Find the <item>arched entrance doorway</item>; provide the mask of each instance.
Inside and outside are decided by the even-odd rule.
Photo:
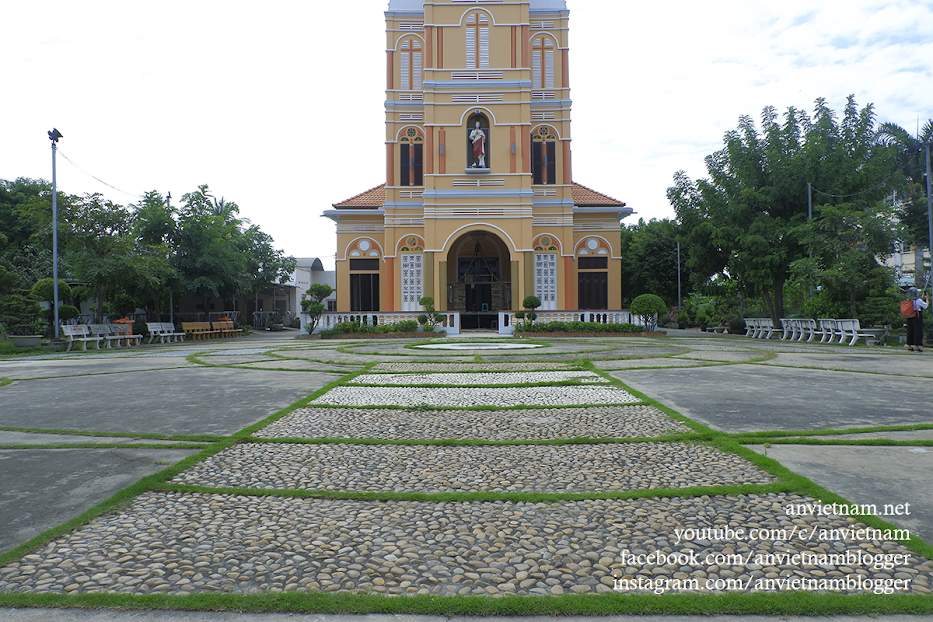
[[[511,267],[509,249],[502,240],[493,234],[482,231],[473,231],[462,236],[453,244],[448,254],[448,308],[461,313],[461,329],[492,329],[497,327],[498,311],[511,309]]]

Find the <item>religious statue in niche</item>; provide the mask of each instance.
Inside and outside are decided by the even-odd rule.
[[[474,128],[470,131],[469,138],[472,148],[472,162],[470,166],[473,168],[487,168],[486,157],[486,151],[487,137],[486,130],[482,129],[480,121],[476,120],[474,124]]]

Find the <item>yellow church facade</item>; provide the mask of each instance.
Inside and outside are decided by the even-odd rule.
[[[568,27],[569,14],[564,0],[489,1],[453,0],[438,2],[390,0],[386,15],[385,183],[335,205],[323,214],[337,223],[337,311],[342,312],[420,312],[419,299],[432,296],[437,310],[459,313],[462,328],[490,328],[498,312],[519,309],[525,296],[535,294],[542,302],[540,310],[610,310],[621,308],[619,220],[633,212],[624,203],[573,182]]]

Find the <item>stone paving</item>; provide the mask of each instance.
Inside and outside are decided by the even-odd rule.
[[[385,445],[245,443],[230,447],[174,478],[171,483],[242,488],[301,490],[418,492],[425,493],[470,492],[572,493],[772,483],[776,479],[741,458],[706,446],[680,443],[633,443],[617,444],[473,446]],[[671,466],[658,468],[659,463]]]
[[[418,385],[498,385],[548,383],[556,383],[575,380],[582,382],[605,383],[610,381],[594,372],[578,371],[539,371],[513,373],[509,372],[487,373],[480,372],[462,373],[454,373],[372,374],[363,374],[351,380],[349,384],[394,385],[403,385],[407,386]]]
[[[757,492],[595,499],[600,493],[718,485],[767,484],[775,479],[741,458],[702,444],[666,441],[626,443],[464,446],[330,443],[246,442],[229,448],[179,474],[173,482],[205,486],[384,493],[373,499],[296,498],[288,496],[152,491],[0,569],[0,591],[76,593],[115,592],[131,594],[213,592],[249,594],[296,591],[444,595],[552,595],[617,591],[714,593],[799,590],[849,593],[887,591],[929,594],[933,588],[933,563],[897,543],[901,534],[874,529],[839,511],[794,514],[793,507],[813,509],[816,500],[791,493]],[[435,438],[517,440],[587,435],[591,438],[645,438],[689,429],[615,386],[466,387],[452,388],[339,386],[314,401],[315,407],[298,409],[255,434],[270,437],[408,439]],[[416,500],[392,498],[392,493],[552,492],[589,494],[595,498],[554,502],[520,501]],[[430,407],[512,406],[525,404],[529,409],[493,411],[435,410]],[[428,371],[400,366],[390,371]]]
[[[384,387],[355,387],[341,386],[333,389],[311,402],[313,404],[361,407],[390,405],[404,407],[443,406],[459,408],[484,406],[503,407],[522,405],[553,406],[571,406],[579,404],[613,404],[638,403],[640,399],[621,389],[613,387],[556,387],[550,386],[498,388],[482,388],[464,387],[460,388]]]
[[[152,492],[140,496],[128,509],[103,516],[84,529],[48,544],[36,553],[0,569],[0,590],[75,593],[108,591],[139,594],[207,592],[255,593],[302,590],[400,594],[521,594],[608,593],[615,586],[649,581],[676,590],[677,580],[696,592],[723,592],[728,584],[736,591],[775,591],[778,580],[829,579],[878,582],[908,581],[912,592],[930,593],[933,564],[899,545],[856,536],[826,541],[788,537],[795,528],[830,530],[860,528],[845,517],[823,516],[793,523],[783,514],[786,505],[813,501],[789,494],[575,501],[565,503],[368,501],[236,496],[232,495]],[[737,541],[709,539],[677,540],[679,530],[713,527],[768,529],[764,536]],[[846,554],[855,559],[888,554],[892,568],[848,561],[832,565],[802,564],[794,557]],[[669,563],[638,564],[630,557],[659,551],[676,559]]]
[[[261,438],[365,438],[397,440],[473,439],[495,441],[536,440],[582,438],[630,438],[653,437],[692,431],[688,426],[672,419],[654,407],[645,405],[570,408],[522,409],[499,411],[471,410],[390,409],[380,408],[355,409],[347,408],[299,408],[252,435]]]

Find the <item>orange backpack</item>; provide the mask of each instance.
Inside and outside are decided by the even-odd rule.
[[[917,313],[914,304],[913,300],[904,300],[900,302],[901,308],[902,317],[906,319],[916,317]]]

